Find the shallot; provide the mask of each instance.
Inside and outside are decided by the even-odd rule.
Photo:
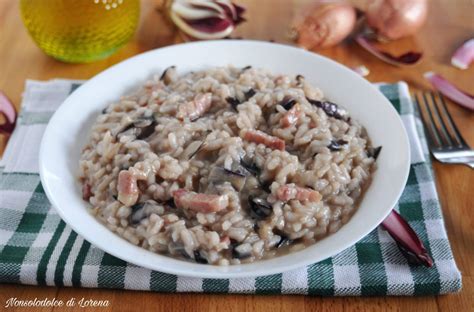
[[[451,64],[456,67],[464,70],[468,68],[470,64],[474,59],[474,38],[463,43],[463,45],[456,50],[452,58],[451,59]]]
[[[474,100],[473,96],[466,93],[460,90],[455,86],[441,76],[432,72],[428,72],[424,74],[424,78],[428,79],[432,86],[444,95],[449,98],[453,101],[462,106],[474,112]]]
[[[365,7],[361,8],[365,13],[367,24],[375,30],[378,34],[387,39],[394,40],[407,36],[415,34],[426,21],[428,7],[427,0],[374,0],[365,2]]]
[[[356,12],[354,7],[347,3],[336,1],[323,1],[306,9],[305,14],[294,22],[295,39],[298,45],[306,49],[323,48],[332,46],[338,44],[350,34],[354,28],[356,23]]]

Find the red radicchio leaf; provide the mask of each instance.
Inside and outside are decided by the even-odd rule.
[[[218,4],[225,12],[227,17],[232,18],[230,19],[235,20],[237,17],[237,13],[235,7],[231,4],[224,2],[217,2],[217,6]]]
[[[474,112],[474,100],[473,96],[462,91],[441,76],[432,72],[428,72],[424,74],[425,78],[429,80],[433,87],[456,103]]]
[[[16,123],[16,111],[13,105],[6,95],[1,91],[0,92],[0,114],[4,116],[5,121],[4,123],[0,125],[0,133],[12,134],[10,133],[12,133]]]
[[[185,22],[195,29],[201,32],[209,33],[213,33],[223,31],[233,24],[228,20],[215,17],[211,17],[209,18],[202,19],[196,20],[185,20]]]
[[[433,266],[433,262],[422,242],[414,231],[406,221],[394,210],[388,216],[382,223],[382,225],[396,242],[400,249],[407,257],[409,261],[429,267]]]
[[[222,14],[222,12],[216,8],[212,6],[204,5],[202,4],[190,3],[190,6],[193,8],[205,10],[209,11],[213,11],[218,14]],[[225,13],[227,13],[225,9],[226,8],[223,8]],[[218,6],[222,7],[221,5]]]
[[[174,2],[170,9],[169,15],[178,28],[189,36],[198,39],[218,39],[228,36],[234,30],[235,26],[241,23],[245,20],[242,15],[246,10],[242,7],[234,4],[229,0],[199,1],[185,0]]]
[[[373,45],[370,39],[363,34],[360,34],[355,37],[356,42],[362,47],[369,52],[380,59],[392,65],[398,66],[409,65],[413,65],[417,63],[422,57],[422,53],[416,52],[408,52],[398,56],[395,56],[387,52],[382,51]]]
[[[234,10],[235,8],[237,18],[234,19],[234,25],[237,25],[241,23],[246,21],[246,20],[243,16],[246,10],[244,7],[234,4],[233,3]]]

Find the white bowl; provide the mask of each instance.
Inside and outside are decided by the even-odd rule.
[[[409,147],[407,135],[398,114],[386,98],[371,84],[347,68],[327,58],[296,48],[278,44],[254,41],[239,41],[222,40],[181,44],[155,50],[138,55],[109,68],[88,81],[67,98],[51,119],[44,135],[40,151],[40,171],[42,184],[49,199],[64,221],[88,241],[108,253],[124,260],[150,269],[179,275],[210,278],[223,278],[257,276],[278,273],[320,261],[332,256],[357,242],[380,224],[397,202],[406,182],[409,169]],[[153,253],[133,245],[112,232],[89,214],[86,202],[82,201],[80,187],[76,179],[80,154],[90,134],[90,127],[101,110],[124,94],[141,84],[153,74],[160,73],[169,65],[177,65],[178,71],[183,72],[214,66],[224,66],[230,64],[241,67],[249,65],[270,69],[273,73],[282,73],[291,75],[302,74],[312,84],[321,88],[327,98],[347,108],[351,115],[365,126],[375,146],[382,145],[383,149],[377,161],[378,168],[373,176],[373,180],[358,209],[349,222],[334,234],[299,252],[253,263],[223,267],[192,263]]]

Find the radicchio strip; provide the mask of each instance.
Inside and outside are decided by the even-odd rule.
[[[176,0],[172,2],[169,11],[169,15],[171,19],[181,31],[187,35],[197,39],[217,39],[229,36],[236,26],[244,21],[243,14],[246,9],[233,3],[229,0],[198,1],[196,0]]]
[[[2,124],[0,124],[0,133],[11,134],[13,131],[15,127],[16,123],[16,118],[17,116],[16,111],[13,105],[6,95],[1,91],[0,92],[0,114],[4,116],[5,122]]]
[[[474,112],[474,100],[473,96],[462,91],[441,76],[435,73],[431,72],[424,73],[425,78],[429,80],[433,87],[441,93],[456,103]]]
[[[382,223],[382,225],[396,242],[402,252],[407,256],[410,261],[430,267],[433,265],[433,261],[427,251],[422,242],[415,232],[405,220],[393,209],[386,219]]]
[[[371,40],[364,35],[365,34],[360,34],[355,37],[355,41],[363,48],[378,58],[392,65],[398,66],[409,65],[413,65],[417,63],[422,57],[422,53],[416,52],[408,52],[398,56],[395,56],[387,52],[382,51],[372,44]]]
[[[472,61],[474,61],[474,38],[470,39],[465,42],[456,50],[451,59],[451,64],[456,67],[463,70],[467,69]]]

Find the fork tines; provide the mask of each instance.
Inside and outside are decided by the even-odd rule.
[[[420,112],[421,117],[426,129],[427,138],[431,149],[459,149],[469,148],[453,121],[453,120],[446,106],[445,100],[440,93],[426,92],[415,94],[414,98]]]

